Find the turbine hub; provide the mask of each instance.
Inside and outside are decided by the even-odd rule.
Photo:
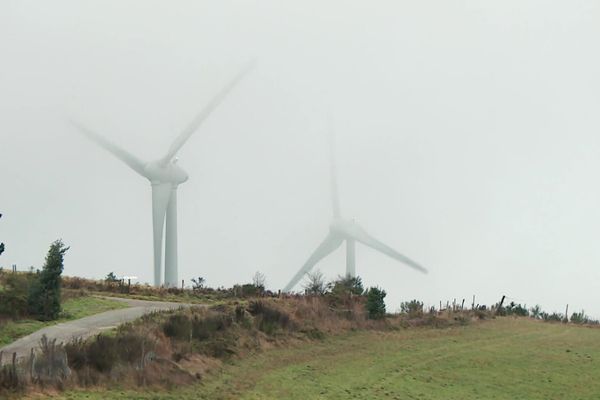
[[[166,165],[164,165],[159,161],[155,161],[147,164],[144,168],[146,178],[152,182],[172,183],[177,185],[186,182],[190,176],[175,162],[170,162]]]

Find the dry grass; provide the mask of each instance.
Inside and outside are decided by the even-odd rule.
[[[464,324],[477,317],[469,313],[424,314],[414,318],[396,315],[380,320],[367,319],[363,298],[358,296],[338,297],[334,299],[327,297],[298,297],[285,298],[264,298],[211,307],[195,307],[175,311],[159,312],[145,316],[133,323],[122,325],[114,335],[101,335],[85,341],[77,341],[66,345],[68,363],[72,373],[68,379],[60,379],[60,387],[70,389],[78,387],[103,387],[116,384],[124,388],[151,387],[170,388],[195,382],[231,360],[242,360],[253,354],[276,348],[288,347],[294,343],[320,341],[326,338],[352,331],[395,331],[407,328],[424,326],[441,327]]]

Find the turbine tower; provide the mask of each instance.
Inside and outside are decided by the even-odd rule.
[[[165,241],[165,258],[164,281],[166,286],[178,286],[177,231],[177,187],[188,180],[188,175],[177,163],[176,154],[191,136],[209,116],[214,109],[223,101],[226,96],[250,70],[252,65],[243,70],[222,89],[195,117],[182,133],[174,140],[166,154],[156,161],[144,162],[120,147],[79,123],[71,121],[75,127],[89,138],[121,160],[136,172],[150,181],[152,190],[153,243],[154,251],[154,286],[160,286],[162,282],[162,247],[163,231],[166,224]]]
[[[356,273],[356,265],[355,250],[356,242],[361,243],[378,251],[423,273],[427,273],[427,270],[414,261],[399,253],[389,246],[381,242],[370,235],[359,225],[353,220],[344,219],[341,215],[337,181],[337,176],[335,159],[334,138],[332,122],[330,118],[329,123],[329,150],[331,189],[333,217],[329,229],[329,233],[325,239],[312,254],[284,289],[285,293],[291,291],[306,274],[310,272],[317,263],[337,249],[346,241],[346,276],[355,277]]]

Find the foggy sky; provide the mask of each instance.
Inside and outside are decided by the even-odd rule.
[[[203,276],[211,287],[249,281],[257,269],[266,275],[269,289],[282,288],[326,235],[331,214],[325,123],[327,111],[335,118],[342,214],[358,220],[371,234],[427,267],[430,275],[422,275],[364,246],[357,245],[357,272],[368,286],[378,285],[388,291],[388,308],[395,311],[402,300],[421,299],[430,304],[477,295],[477,302],[494,303],[502,294],[528,305],[540,304],[549,311],[581,310],[600,318],[600,185],[600,54],[600,4],[596,1],[280,1],[0,1],[0,213],[0,240],[7,244],[0,266],[40,267],[51,241],[61,237],[68,246],[65,274],[101,278],[109,272],[152,280],[151,196],[149,182],[68,126],[67,118],[77,118],[144,160],[156,160],[215,92],[250,59],[257,59],[257,66],[179,152],[180,164],[191,176],[179,189],[179,279]],[[329,279],[346,271],[342,248],[317,266]]]

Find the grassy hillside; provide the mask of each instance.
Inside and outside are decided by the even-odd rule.
[[[19,338],[27,335],[47,326],[103,312],[115,309],[124,308],[128,306],[122,302],[93,297],[75,297],[67,300],[62,304],[63,310],[63,317],[55,321],[44,322],[30,319],[26,319],[14,321],[10,320],[0,321],[0,347],[8,344]]]
[[[321,342],[304,343],[287,348],[273,349],[225,366],[221,372],[208,377],[200,384],[182,388],[175,388],[169,392],[151,391],[72,392],[56,395],[56,399],[238,399],[518,399],[598,399],[600,391],[600,329],[543,323],[527,319],[500,318],[496,320],[446,329],[419,328],[389,332],[364,331],[331,337]]]

